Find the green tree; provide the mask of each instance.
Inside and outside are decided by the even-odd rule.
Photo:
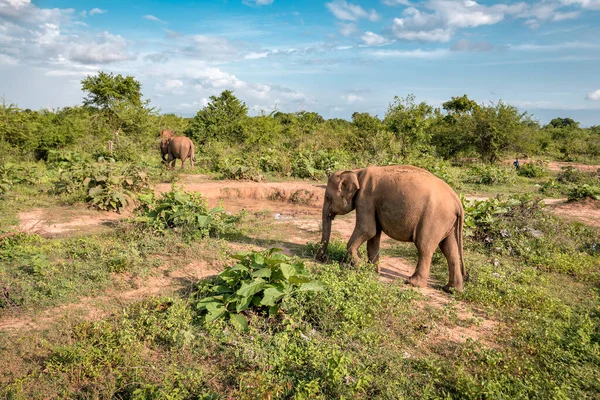
[[[142,101],[141,84],[131,76],[124,77],[120,74],[116,75],[100,71],[97,75],[87,77],[81,81],[82,89],[86,94],[83,103],[87,106],[97,107],[103,109],[111,108],[120,102],[125,102],[134,106],[142,106]]]
[[[458,117],[462,116],[466,114],[470,115],[480,107],[475,101],[468,98],[466,94],[460,97],[456,96],[452,97],[450,100],[442,104],[443,109],[447,112],[447,116],[449,120],[453,120]]]
[[[199,110],[186,131],[187,135],[201,142],[209,140],[230,141],[234,141],[243,139],[243,121],[247,118],[248,108],[245,103],[241,101],[229,90],[225,90],[218,96],[210,96],[210,101],[203,109]]]
[[[519,134],[521,130],[525,125],[523,119],[528,114],[519,112],[517,108],[500,101],[496,104],[492,104],[488,106],[481,106],[473,112],[473,120],[472,129],[469,133],[476,151],[483,160],[492,163],[498,160],[502,152],[508,149],[511,144],[519,140]]]
[[[141,84],[131,76],[124,77],[120,74],[116,75],[100,71],[97,75],[87,77],[81,81],[83,90],[86,94],[83,102],[85,106],[99,111],[94,120],[93,129],[107,137],[116,130],[128,134],[139,135],[149,130],[150,115],[154,110],[148,106],[150,100],[142,101]]]
[[[560,118],[555,118],[551,120],[549,124],[547,125],[548,127],[559,128],[578,128],[580,124],[580,123],[576,121],[571,118],[562,118],[558,117]]]
[[[414,94],[409,94],[406,98],[402,98],[395,96],[394,101],[390,104],[384,120],[385,125],[393,133],[400,144],[400,153],[404,158],[412,148],[417,148],[422,149],[429,144],[432,124],[435,120],[435,116],[434,109],[425,102],[416,103]]]

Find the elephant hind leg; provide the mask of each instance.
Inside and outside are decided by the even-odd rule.
[[[448,292],[454,289],[459,291],[463,291],[463,278],[461,270],[460,255],[458,244],[455,235],[453,233],[442,241],[439,246],[448,263],[449,273],[449,279],[448,284],[444,286],[443,290]]]

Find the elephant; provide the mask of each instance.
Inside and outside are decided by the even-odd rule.
[[[463,234],[464,212],[460,198],[449,185],[426,170],[408,165],[397,165],[393,166],[372,166],[362,169],[335,172],[328,179],[322,211],[322,239],[317,255],[317,260],[324,261],[330,237],[332,222],[336,215],[344,215],[356,209],[356,225],[347,246],[353,264],[360,263],[358,248],[367,240],[368,262],[378,264],[381,233],[383,232],[395,240],[414,243],[418,250],[418,261],[415,272],[407,281],[412,285],[422,287],[427,285],[433,253],[439,245],[448,263],[449,273],[449,283],[442,288],[446,291],[453,289],[463,291],[463,280],[467,280],[463,256]]]
[[[189,158],[191,167],[193,170],[195,160],[194,153],[195,147],[191,139],[184,136],[174,136],[172,132],[166,131],[170,133],[163,136],[164,130],[161,134],[161,154],[164,162],[173,170],[177,159],[181,159],[182,163],[181,169],[184,168],[185,161]],[[165,159],[165,154],[168,157]]]

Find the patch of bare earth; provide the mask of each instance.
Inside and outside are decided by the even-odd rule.
[[[91,210],[81,207],[70,208],[64,207],[54,207],[45,209],[39,208],[19,213],[20,222],[19,227],[20,232],[35,233],[45,237],[56,237],[70,234],[78,232],[85,232],[86,234],[97,233],[108,230],[121,220],[127,216],[127,214],[121,214]]]
[[[162,267],[156,275],[146,277],[142,279],[134,279],[128,283],[129,289],[110,289],[100,296],[79,298],[77,302],[45,310],[37,315],[17,316],[0,320],[0,331],[29,330],[39,330],[46,329],[58,323],[73,323],[82,319],[89,320],[97,320],[115,313],[127,304],[155,295],[167,295],[182,291],[191,290],[196,282],[207,277],[217,274],[219,271],[203,262],[193,262],[185,267],[174,271]]]
[[[552,213],[568,220],[578,221],[591,226],[600,227],[600,201],[588,198],[579,201],[558,203],[548,208]]]
[[[553,161],[548,163],[548,168],[550,171],[561,172],[563,167],[572,167],[577,169],[583,172],[596,173],[600,169],[600,165],[592,165],[576,163],[568,162],[555,162]]]

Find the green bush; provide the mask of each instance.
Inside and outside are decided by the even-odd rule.
[[[600,200],[600,187],[586,184],[581,185],[577,185],[570,189],[568,193],[568,201],[574,201],[586,198],[592,198],[590,199]]]
[[[505,168],[497,167],[489,165],[485,165],[481,166],[473,166],[466,179],[465,180],[466,183],[471,183],[483,185],[490,185],[509,184],[515,182],[514,172]]]
[[[267,312],[272,316],[276,315],[281,307],[285,307],[285,301],[296,293],[304,291],[323,291],[323,285],[319,282],[312,279],[301,261],[293,261],[287,256],[280,253],[280,249],[272,248],[263,252],[240,253],[231,256],[239,262],[233,266],[227,268],[211,281],[200,282],[198,296],[202,298],[197,301],[197,308],[206,313],[204,319],[207,323],[222,318],[228,318],[234,326],[244,331],[248,329],[248,321],[241,313],[250,309],[260,312]]]
[[[585,173],[574,167],[570,166],[561,167],[561,172],[558,173],[557,178],[558,182],[569,183],[581,183],[589,179],[590,175]]]
[[[119,167],[110,164],[104,165],[95,173],[84,179],[83,184],[87,192],[86,201],[93,206],[101,210],[115,211],[120,212],[123,208],[131,203],[136,196],[136,192],[148,187],[149,183],[148,175],[145,171],[132,166]]]
[[[225,179],[240,180],[251,180],[257,182],[261,182],[264,178],[259,172],[253,165],[249,165],[244,159],[240,158],[236,158],[232,160],[228,159],[224,160],[224,166],[219,169]]]
[[[153,191],[138,195],[140,205],[135,211],[137,216],[135,220],[142,225],[160,233],[170,229],[181,231],[185,236],[198,237],[217,236],[230,230],[235,224],[241,220],[242,215],[229,215],[220,207],[209,209],[206,201],[200,193],[184,192],[173,186],[171,191],[162,194],[157,197]]]
[[[536,178],[545,176],[548,173],[543,162],[528,162],[530,163],[525,163],[521,165],[521,166],[517,171],[518,176],[523,176],[531,178]]]

